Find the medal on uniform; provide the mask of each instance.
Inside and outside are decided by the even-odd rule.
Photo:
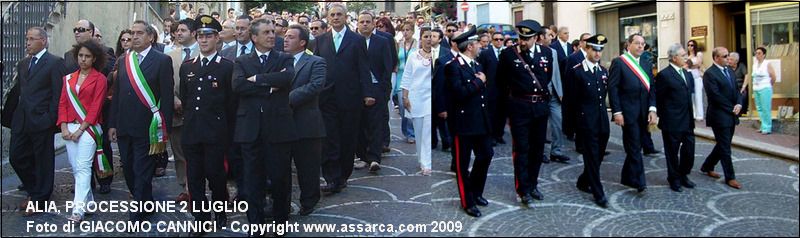
[[[212,84],[212,88],[217,88],[218,86],[218,84],[216,78],[213,78]],[[210,74],[208,77],[209,80],[212,80],[212,76]]]
[[[193,73],[194,72],[190,72],[187,76],[187,81],[191,81],[195,76]]]

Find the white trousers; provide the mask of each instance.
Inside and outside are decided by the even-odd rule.
[[[432,119],[430,114],[423,117],[416,117],[412,118],[413,125],[415,133],[416,143],[416,149],[418,156],[418,160],[422,169],[431,169],[431,127]]]
[[[68,140],[65,144],[68,156],[72,169],[75,180],[74,185],[74,197],[73,202],[75,207],[72,212],[72,214],[84,215],[85,211],[85,204],[94,200],[90,185],[92,177],[92,164],[96,148],[96,144],[94,140],[88,132],[84,132],[77,142]],[[69,133],[76,132],[80,125],[75,123],[67,123]]]
[[[704,92],[703,81],[702,77],[694,77],[694,88],[693,103],[694,107],[693,109],[694,113],[694,117],[696,120],[700,120],[704,119],[704,96],[703,98]]]

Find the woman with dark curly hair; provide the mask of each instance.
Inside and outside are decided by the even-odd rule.
[[[75,179],[74,196],[73,201],[75,205],[71,215],[67,219],[78,222],[84,218],[86,203],[94,201],[90,186],[93,163],[97,165],[98,177],[105,177],[110,174],[111,166],[103,152],[102,141],[102,130],[99,125],[102,121],[101,109],[106,95],[107,78],[100,72],[105,65],[107,57],[103,47],[96,42],[91,40],[79,43],[72,48],[75,53],[75,59],[79,66],[78,70],[65,75],[60,98],[57,124],[61,129],[61,134],[66,143],[66,149]]]

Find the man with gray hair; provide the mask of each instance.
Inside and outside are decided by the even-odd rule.
[[[687,53],[678,42],[669,47],[668,52],[670,65],[662,69],[655,80],[656,102],[659,118],[658,127],[662,130],[662,134],[667,167],[667,178],[671,190],[678,192],[683,192],[681,187],[694,188],[695,184],[689,180],[688,176],[694,163],[695,141],[693,130],[695,126],[693,119],[693,108],[691,98],[694,86],[694,82],[691,77],[691,73],[684,68],[688,57]]]
[[[226,49],[232,46],[237,46],[235,31],[235,24],[233,19],[228,19],[224,21],[223,20],[222,24],[222,30],[219,34],[221,44],[221,48],[217,50],[220,51]]]

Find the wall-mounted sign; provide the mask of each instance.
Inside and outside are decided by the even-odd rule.
[[[691,30],[692,34],[690,35],[693,37],[703,36],[707,36],[707,26],[699,26],[697,27],[692,27]]]

